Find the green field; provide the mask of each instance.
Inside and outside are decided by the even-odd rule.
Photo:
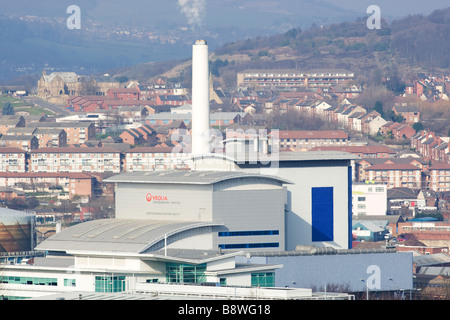
[[[0,115],[4,105],[9,102],[14,108],[14,113],[21,112],[27,112],[31,115],[54,115],[54,113],[49,110],[39,107],[34,107],[24,102],[19,98],[7,95],[1,95],[0,98]]]

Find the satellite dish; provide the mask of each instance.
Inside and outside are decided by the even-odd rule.
[[[246,253],[246,258],[249,259],[251,258],[251,254],[250,253]]]

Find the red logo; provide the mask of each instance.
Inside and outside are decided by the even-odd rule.
[[[147,193],[146,196],[146,200],[149,202],[153,201],[151,200],[160,201],[168,201],[167,196],[163,196],[157,195],[155,196],[149,193]]]

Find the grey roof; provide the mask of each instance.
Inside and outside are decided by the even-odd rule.
[[[381,232],[387,230],[381,226],[379,221],[363,220],[358,220],[356,221],[352,221],[352,226],[353,228],[358,225],[362,225],[363,226],[369,230],[373,232]],[[387,224],[387,220],[385,224],[386,226]]]
[[[314,160],[312,161],[319,160],[355,160],[360,158],[348,152],[334,151],[307,151],[305,152],[280,152],[279,157],[280,161],[309,161]]]
[[[439,253],[437,254],[425,255],[417,256],[413,257],[413,262],[418,266],[416,267],[428,266],[446,263],[450,263],[450,256],[447,254],[443,253]]]
[[[170,236],[186,230],[211,226],[218,226],[223,224],[211,222],[180,222],[148,220],[118,219],[101,219],[77,224],[58,233],[57,233],[38,245],[34,250],[65,251],[69,253],[87,251],[94,251],[106,253],[121,253],[138,254],[142,253],[151,246],[164,239],[165,235]]]
[[[214,184],[219,182],[233,179],[252,178],[259,178],[275,180],[282,183],[289,183],[288,181],[280,178],[266,175],[255,174],[238,171],[209,171],[173,170],[171,171],[162,171],[140,172],[129,172],[121,174],[105,179],[104,182],[120,182],[143,183],[153,183],[176,184],[188,184],[207,185]]]
[[[79,122],[36,122],[30,123],[26,126],[32,128],[63,128],[72,127],[76,128],[81,127],[88,127],[94,123],[95,122],[85,121],[81,121]]]
[[[76,73],[72,72],[54,72],[48,75],[44,75],[43,78],[45,82],[50,82],[57,77],[59,77],[65,82],[77,82],[78,80],[78,76]]]

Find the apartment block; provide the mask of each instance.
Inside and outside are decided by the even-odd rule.
[[[92,122],[41,122],[37,123],[31,123],[27,126],[31,128],[48,129],[60,129],[65,131],[67,136],[67,145],[80,144],[84,143],[95,138],[95,124]]]
[[[31,152],[30,153],[30,172],[37,172],[112,172],[116,173],[121,172],[122,161],[121,158],[121,152],[113,148],[101,147],[83,147],[81,148],[69,147],[63,148],[40,148]]]
[[[291,69],[262,69],[260,70],[246,70],[237,74],[237,87],[277,88],[287,88],[310,87],[325,87],[335,85],[340,85],[349,80],[354,79],[355,76],[353,72],[342,69],[315,69],[307,71],[302,71]]]
[[[409,188],[417,189],[421,188],[422,182],[422,169],[410,164],[404,164],[388,163],[386,164],[376,164],[369,167],[365,169],[366,173],[367,181],[377,183],[385,183],[388,188],[404,187]]]
[[[343,146],[348,144],[349,140],[348,134],[343,131],[279,131],[280,149],[288,149],[294,151],[306,151],[314,147],[323,146]]]
[[[125,152],[124,167],[124,171],[148,171],[174,169],[184,169],[188,168],[187,162],[190,154],[186,153],[176,152],[176,148],[166,147],[138,147]]]
[[[0,147],[0,172],[27,172],[27,152],[20,148]]]
[[[441,192],[450,191],[450,164],[442,163],[436,163],[428,168],[429,175],[428,173],[427,187],[434,191]]]

